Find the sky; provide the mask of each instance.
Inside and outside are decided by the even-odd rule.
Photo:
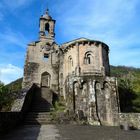
[[[6,84],[7,84],[23,76],[23,70],[25,59],[26,52],[27,48],[27,44],[33,41],[37,41],[39,36],[39,19],[41,15],[45,13],[48,6],[50,14],[56,21],[56,25],[55,30],[56,36],[55,41],[59,44],[78,38],[83,37],[104,42],[110,47],[110,64],[115,66],[122,65],[135,67],[140,68],[140,0],[0,0],[0,80]]]

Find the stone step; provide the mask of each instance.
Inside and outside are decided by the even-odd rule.
[[[43,105],[47,106],[51,104],[48,103],[40,102],[36,102],[31,104],[34,106],[35,105]]]
[[[51,121],[53,119],[51,118],[27,118],[23,121],[27,121],[25,122],[30,121],[35,121],[39,122],[40,121],[44,122]]]
[[[47,107],[35,106],[37,107],[31,107],[31,109],[50,109]]]
[[[54,124],[54,122],[52,121],[36,121],[32,120],[30,121],[26,121],[25,120],[24,125],[43,125],[50,124]]]
[[[50,116],[50,112],[45,113],[47,112],[43,113],[42,112],[40,113],[35,112],[33,113],[29,113],[25,116],[28,117],[33,117],[40,118],[38,117],[42,118],[45,117],[49,117]]]
[[[33,102],[34,100],[33,104],[38,103],[51,104],[51,100],[50,103],[47,99],[43,100],[39,99],[39,100],[34,99]]]
[[[28,114],[34,114],[39,115],[46,114],[50,114],[52,112],[42,112],[44,113],[40,112],[28,112]]]
[[[51,110],[32,110],[32,111],[36,112],[40,112],[38,111],[43,112],[49,112]]]
[[[34,110],[46,110],[47,113],[47,110],[54,110],[54,108],[52,107],[43,107],[37,106],[35,107],[31,107],[32,113],[33,111]],[[39,112],[41,111],[37,111]]]
[[[50,111],[51,109],[49,108],[52,108],[52,105],[44,103],[38,103],[36,102],[32,104],[31,109],[33,111]]]
[[[35,105],[43,105],[47,106],[51,104],[47,103],[46,103],[39,101],[41,102],[33,101],[36,103],[32,103],[33,107]]]
[[[45,105],[34,105],[36,106],[31,106],[31,108],[37,108],[35,107],[42,108],[51,108]]]
[[[43,111],[47,112],[50,112],[50,109],[43,109],[39,108],[35,108],[31,110],[34,112],[43,112],[41,111],[45,112]]]
[[[26,116],[24,120],[24,124],[27,124],[25,125],[30,124],[51,124],[52,123],[52,119],[51,114],[50,112],[29,112]]]

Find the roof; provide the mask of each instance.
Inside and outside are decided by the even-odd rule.
[[[65,49],[69,46],[73,45],[77,43],[79,43],[82,42],[80,43],[85,42],[92,42],[98,44],[103,44],[103,46],[107,48],[108,49],[109,49],[108,45],[103,42],[95,40],[93,40],[85,38],[79,38],[74,40],[61,44],[61,48],[62,47]]]

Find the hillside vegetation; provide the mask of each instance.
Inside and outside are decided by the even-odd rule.
[[[11,82],[11,83],[6,85],[5,87],[8,88],[9,92],[12,93],[19,93],[22,88],[22,82],[23,78],[20,78],[15,81]]]
[[[22,78],[19,79],[15,81],[10,83],[11,84],[5,85],[0,80],[0,111],[10,111],[12,105],[14,101],[17,97],[19,93],[21,90]]]
[[[140,112],[140,67],[139,69],[137,68],[121,66],[111,66],[111,76],[113,76],[117,77],[118,81],[118,87],[120,102],[120,107],[122,112]],[[8,111],[10,108],[13,102],[14,101],[21,90],[22,86],[22,78],[19,79],[5,86],[4,85],[1,81],[0,84],[0,110]]]
[[[111,66],[111,76],[113,76],[117,77],[118,81],[118,87],[120,102],[120,107],[122,112],[140,112],[140,69],[131,67],[120,66],[114,67],[116,66]]]

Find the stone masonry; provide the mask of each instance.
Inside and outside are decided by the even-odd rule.
[[[55,42],[55,21],[49,14],[48,9],[45,14],[40,17],[40,25],[39,40],[28,44],[28,48],[26,58],[24,70],[23,87],[24,89],[28,89],[33,83],[37,84],[40,88],[45,87],[49,88],[59,96],[63,98],[65,102],[68,112],[74,112],[79,119],[86,119],[90,124],[101,125],[118,125],[118,115],[119,109],[118,102],[117,83],[116,78],[110,76],[109,55],[109,47],[104,43],[100,41],[97,41],[84,38],[75,39],[75,40],[59,45]]]

